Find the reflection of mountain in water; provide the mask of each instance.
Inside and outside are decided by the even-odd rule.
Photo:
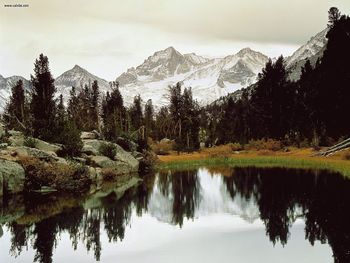
[[[218,175],[213,175],[206,169],[198,169],[200,170],[187,172],[187,176],[198,177],[199,194],[196,198],[198,202],[194,208],[193,215],[194,218],[214,214],[225,214],[238,215],[246,221],[252,223],[259,218],[259,209],[254,199],[250,198],[246,199],[239,195],[234,198],[231,197],[228,191],[223,177]],[[174,190],[171,182],[165,185],[159,185],[163,182],[171,181],[171,177],[178,177],[182,175],[167,173],[169,174],[159,174],[156,180],[156,182],[148,204],[149,213],[160,221],[164,222],[178,224],[173,219]],[[160,189],[165,187],[168,187],[166,191]],[[165,179],[164,177],[170,177]],[[191,187],[187,185],[186,187]]]

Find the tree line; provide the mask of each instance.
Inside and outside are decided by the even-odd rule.
[[[231,96],[226,97],[223,103],[214,103],[206,107],[204,114],[206,121],[203,127],[207,134],[206,141],[208,145],[232,142],[246,143],[251,139],[271,138],[293,144],[300,144],[303,140],[315,146],[331,144],[335,141],[350,135],[350,124],[348,120],[350,92],[350,16],[341,15],[338,9],[334,7],[329,10],[329,18],[327,38],[327,43],[322,56],[314,65],[308,59],[302,69],[300,79],[296,81],[291,81],[288,76],[288,71],[285,64],[285,60],[282,55],[275,61],[269,60],[260,74],[256,83],[244,91],[240,99],[236,100]]]

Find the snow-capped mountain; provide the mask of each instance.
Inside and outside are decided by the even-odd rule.
[[[13,86],[15,86],[19,79],[23,81],[23,86],[26,91],[30,90],[30,86],[31,86],[30,82],[26,79],[20,76],[13,76],[6,78],[4,78],[1,74],[0,76],[0,110],[4,109],[5,106],[8,98],[9,98],[11,94],[11,90]]]
[[[304,65],[307,59],[314,65],[318,58],[322,57],[325,48],[327,43],[326,35],[329,30],[326,28],[311,38],[306,44],[302,46],[293,53],[290,57],[286,58],[286,65],[289,70],[290,74],[290,79],[295,80],[299,79],[301,73],[301,69]]]
[[[103,92],[109,91],[110,87],[108,81],[100,78],[92,74],[83,68],[77,65],[76,64],[73,68],[65,72],[55,79],[55,85],[57,89],[57,94],[62,94],[66,100],[69,96],[71,88],[74,87],[79,90],[86,85],[91,85],[94,80],[97,80],[100,90]]]
[[[260,53],[247,48],[243,49],[236,54],[227,56],[223,58],[210,59],[199,56],[193,53],[189,54],[183,54],[171,47],[164,50],[156,52],[145,60],[144,63],[134,68],[130,68],[116,79],[120,84],[120,90],[126,101],[131,101],[134,96],[140,93],[144,101],[152,99],[155,105],[159,106],[167,104],[167,87],[181,81],[185,87],[191,87],[195,98],[202,104],[207,104],[229,93],[254,83],[257,75],[267,62],[268,57]]]
[[[256,51],[247,48],[241,49],[238,53],[221,58],[207,58],[199,56],[194,53],[182,54],[173,47],[168,48],[157,52],[150,56],[140,65],[135,68],[130,68],[125,72],[115,79],[120,83],[120,90],[126,104],[132,103],[134,96],[140,94],[145,103],[148,99],[153,99],[153,104],[158,107],[168,104],[168,86],[173,85],[178,82],[182,82],[184,87],[192,87],[193,96],[203,105],[208,104],[222,97],[237,91],[235,96],[241,94],[240,89],[248,87],[255,82],[258,74],[266,64],[268,57]],[[301,69],[307,58],[314,64],[320,56],[321,57],[327,42],[326,36],[327,28],[313,37],[304,45],[294,52],[291,56],[286,58],[286,66],[290,73],[290,79],[295,80],[300,77]],[[72,86],[76,87],[78,90],[83,86],[97,80],[100,88],[103,93],[110,89],[109,82],[96,76],[76,64],[74,67],[56,78],[55,83],[58,94],[63,94],[66,101]],[[25,88],[29,89],[31,83],[24,78],[19,76],[13,76],[6,79],[0,75],[0,109],[3,108],[11,92],[11,88],[20,77],[24,81]]]

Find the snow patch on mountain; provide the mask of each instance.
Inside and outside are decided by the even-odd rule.
[[[286,66],[290,73],[290,79],[294,80],[298,80],[301,74],[301,69],[305,64],[306,60],[309,59],[312,65],[315,65],[318,59],[322,57],[324,49],[325,49],[327,44],[327,40],[326,35],[328,31],[328,27],[311,38],[306,44],[302,46],[294,52],[291,56],[286,58]]]
[[[186,87],[191,87],[194,97],[200,104],[204,105],[243,87],[246,87],[255,82],[257,75],[266,64],[268,57],[260,53],[247,48],[243,49],[236,54],[227,56],[223,58],[210,59],[199,56],[193,53],[183,55],[172,47],[170,47],[164,50],[156,52],[145,60],[144,63],[135,68],[130,68],[116,79],[120,84],[120,90],[126,101],[131,101],[135,95],[140,94],[144,102],[151,98],[155,105],[159,107],[167,104],[168,86],[180,82]]]

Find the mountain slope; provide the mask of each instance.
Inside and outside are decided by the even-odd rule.
[[[167,104],[167,87],[181,81],[187,87],[192,87],[194,98],[198,100],[201,104],[207,104],[231,92],[247,86],[255,82],[256,77],[268,60],[267,56],[247,48],[243,49],[236,54],[227,56],[223,58],[211,59],[202,57],[193,53],[189,54],[182,54],[172,47],[170,47],[164,50],[156,52],[151,56],[146,59],[143,63],[135,68],[130,68],[116,79],[120,84],[120,90],[126,101],[131,101],[135,95],[140,94],[144,101],[152,99],[155,105],[160,106]]]
[[[29,91],[31,86],[30,81],[29,81],[23,77],[19,76],[13,76],[6,78],[0,75],[0,110],[3,110],[5,106],[7,101],[11,94],[11,90],[13,86],[15,86],[18,80],[22,80],[23,81],[23,85],[25,90]]]
[[[150,56],[140,65],[135,68],[130,68],[125,72],[116,78],[120,85],[120,90],[124,98],[126,104],[132,103],[134,96],[140,94],[144,102],[151,98],[156,108],[168,104],[168,86],[181,81],[185,87],[192,87],[194,98],[198,100],[202,105],[208,104],[220,98],[236,91],[234,94],[235,99],[241,93],[240,89],[248,87],[255,82],[258,74],[266,64],[268,57],[260,53],[247,48],[241,49],[238,53],[221,58],[212,59],[199,56],[194,53],[182,54],[172,47],[156,52]],[[291,56],[286,58],[286,64],[287,68],[290,73],[290,79],[297,80],[300,76],[302,66],[305,64],[306,59],[310,59],[313,64],[321,57],[327,42],[326,36],[327,28],[314,36],[304,45],[294,52]],[[76,64],[73,68],[65,72],[55,79],[55,83],[58,94],[63,94],[66,101],[72,86],[79,90],[83,85],[91,83],[97,79],[101,91],[105,92],[110,89],[109,82],[94,75]],[[3,108],[11,92],[11,88],[20,77],[23,81],[26,89],[30,89],[30,82],[24,78],[19,76],[14,76],[6,78],[0,75],[0,108]]]
[[[85,84],[89,85],[95,80],[97,80],[99,85],[100,91],[105,92],[110,88],[108,81],[100,78],[92,74],[83,68],[77,65],[76,64],[73,68],[65,72],[55,79],[55,85],[57,89],[57,94],[62,94],[66,100],[69,96],[70,91],[73,86],[80,90]]]
[[[326,35],[329,30],[326,28],[311,38],[306,44],[302,46],[293,53],[290,57],[286,58],[286,66],[290,73],[290,79],[295,80],[299,79],[301,73],[301,69],[304,65],[308,58],[314,66],[318,59],[322,57],[325,48],[327,43]]]

